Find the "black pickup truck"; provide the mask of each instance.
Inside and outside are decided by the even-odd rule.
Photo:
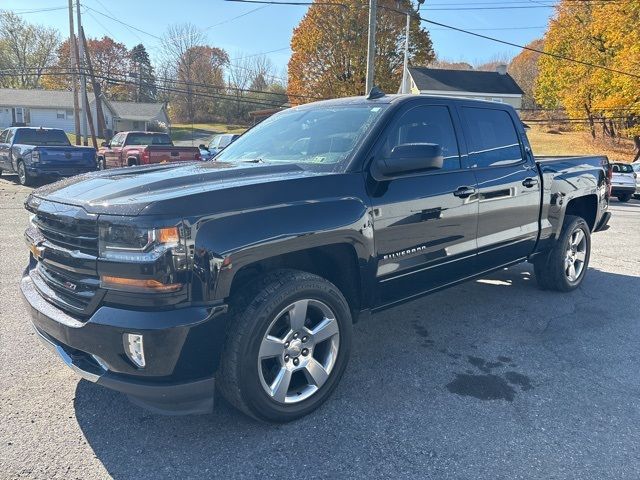
[[[21,285],[38,336],[83,378],[128,394],[133,401],[160,412],[193,413],[211,409],[215,386],[234,406],[263,421],[288,422],[312,411],[330,396],[345,370],[351,347],[353,321],[401,303],[520,262],[531,261],[541,288],[567,292],[582,284],[589,262],[591,233],[604,229],[608,220],[609,170],[606,156],[534,159],[522,123],[511,106],[461,99],[380,94],[312,103],[280,112],[247,132],[211,162],[113,169],[65,180],[33,192],[25,203],[32,216],[25,236],[31,255]]]

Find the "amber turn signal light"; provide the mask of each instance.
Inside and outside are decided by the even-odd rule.
[[[156,229],[156,241],[161,244],[175,244],[179,242],[179,235],[177,227],[170,227],[166,228]]]
[[[180,283],[165,284],[155,279],[135,279],[103,275],[101,278],[101,286],[105,288],[143,292],[163,292],[165,293],[178,291],[182,288],[182,284]]]

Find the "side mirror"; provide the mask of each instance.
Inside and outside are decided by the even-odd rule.
[[[436,144],[428,143],[412,143],[408,144],[402,144],[393,148],[388,158],[381,157],[376,159],[372,166],[372,174],[375,179],[380,181],[389,180],[402,175],[406,174],[438,169],[442,168],[444,159],[441,146]]]
[[[208,152],[208,149],[206,145],[205,144],[201,144],[197,147],[201,150],[207,150]]]
[[[104,141],[102,142],[101,143],[101,147],[108,147],[109,145],[109,143]]]

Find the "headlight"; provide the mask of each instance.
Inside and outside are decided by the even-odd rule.
[[[37,163],[40,159],[40,152],[37,150],[32,150],[31,154],[31,158],[32,162]]]
[[[99,228],[99,272],[102,288],[132,292],[169,293],[180,291],[184,287],[187,271],[187,258],[184,240],[181,236],[181,222],[176,226],[149,227],[140,225],[140,219],[132,218],[124,218],[119,220],[102,222]]]
[[[178,227],[147,228],[131,225],[109,224],[100,227],[99,246],[100,257],[109,260],[117,260],[127,262],[153,262],[169,251],[176,253],[184,253],[184,249],[181,243]]]

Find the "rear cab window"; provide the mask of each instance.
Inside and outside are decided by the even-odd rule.
[[[67,136],[62,130],[42,129],[17,129],[14,143],[18,144],[40,146],[71,146]]]
[[[463,106],[461,110],[462,121],[465,127],[465,133],[468,150],[467,167],[472,168],[496,167],[516,164],[523,161],[523,150],[512,117],[506,110],[490,108]]]
[[[172,144],[170,137],[166,134],[158,133],[129,133],[126,140],[126,145],[158,145],[171,146]]]

